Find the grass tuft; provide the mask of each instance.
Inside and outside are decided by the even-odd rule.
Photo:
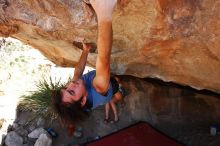
[[[52,120],[56,119],[57,117],[56,113],[53,110],[50,104],[51,102],[51,95],[53,90],[56,90],[61,88],[65,86],[66,84],[67,83],[62,83],[60,78],[57,82],[55,78],[54,82],[50,76],[48,80],[44,78],[42,79],[37,83],[36,84],[37,89],[34,91],[29,95],[25,95],[21,97],[17,107],[17,111],[30,111],[35,113],[37,117],[44,117],[42,118],[48,117]]]

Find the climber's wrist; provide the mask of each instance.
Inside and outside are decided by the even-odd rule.
[[[98,22],[98,23],[107,22],[112,22],[112,15],[111,14],[109,15],[101,15],[97,16]]]

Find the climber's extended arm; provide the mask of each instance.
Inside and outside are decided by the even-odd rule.
[[[109,87],[110,75],[110,59],[112,44],[112,13],[117,0],[90,0],[90,2],[96,12],[98,20],[98,40],[97,44],[98,50],[98,54],[96,62],[96,75],[93,81],[93,85],[97,91],[103,94],[105,94]]]
[[[87,60],[87,58],[90,48],[91,50],[91,45],[85,44],[83,42],[83,51],[79,60],[78,64],[76,65],[74,73],[73,80],[74,81],[80,78],[82,75],[84,71]]]

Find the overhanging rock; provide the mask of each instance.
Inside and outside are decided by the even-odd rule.
[[[159,78],[165,81],[172,81],[183,85],[187,85],[199,89],[206,89],[220,93],[220,27],[220,4],[218,1],[200,0],[178,0],[174,1],[166,0],[118,0],[117,8],[114,12],[113,21],[114,39],[111,60],[111,69],[114,73],[126,75],[131,75],[142,78],[147,77]],[[10,36],[18,39],[34,47],[39,50],[49,59],[58,65],[63,66],[75,66],[80,56],[81,52],[79,43],[83,40],[95,44],[97,39],[97,23],[94,11],[91,7],[80,0],[46,0],[42,1],[34,0],[0,0],[0,36],[6,37]],[[88,63],[91,66],[95,66],[97,52],[89,54]]]

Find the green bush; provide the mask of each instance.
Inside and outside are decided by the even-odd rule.
[[[44,78],[41,80],[36,84],[37,90],[33,92],[29,95],[25,95],[21,97],[19,103],[17,107],[17,111],[30,111],[36,113],[36,116],[39,117],[50,117],[51,119],[52,120],[57,118],[57,116],[55,112],[53,110],[50,104],[51,102],[51,95],[53,90],[59,89],[65,86],[67,84],[65,83],[61,83],[60,78],[57,82],[55,79],[54,83],[51,77],[47,80]]]

